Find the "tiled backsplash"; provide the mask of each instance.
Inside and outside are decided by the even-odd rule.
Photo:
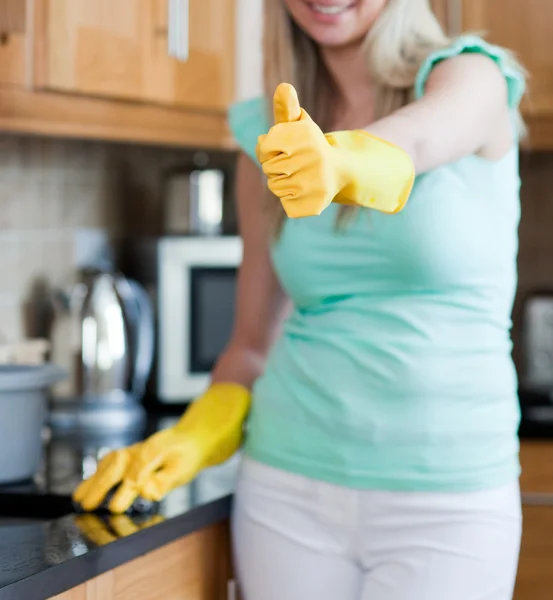
[[[110,236],[125,233],[159,233],[161,222],[162,170],[190,162],[192,153],[183,150],[13,136],[0,136],[0,335],[12,340],[36,332],[25,308],[28,298],[41,290],[68,284],[74,275],[78,254],[77,238],[81,229],[91,228],[105,231]],[[518,359],[517,343],[520,338],[521,298],[536,288],[553,288],[553,202],[550,198],[553,187],[553,153],[522,155],[521,168],[523,183],[522,194],[523,216],[520,228],[519,291],[514,313],[515,358]]]
[[[159,233],[162,221],[162,172],[191,162],[192,152],[175,149],[164,149],[91,142],[2,135],[0,139],[0,336],[13,340],[36,332],[25,317],[25,306],[31,292],[45,286],[49,288],[67,285],[74,277],[78,252],[77,238],[80,230],[92,228],[105,231],[109,236],[127,233]]]

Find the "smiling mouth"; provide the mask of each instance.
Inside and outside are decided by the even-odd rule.
[[[355,4],[355,2],[351,2],[347,4],[321,4],[312,2],[308,2],[309,7],[315,12],[325,15],[338,15],[353,7]]]

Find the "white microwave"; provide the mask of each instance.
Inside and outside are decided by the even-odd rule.
[[[140,240],[125,244],[121,267],[124,273],[139,281],[149,290],[155,308],[156,322],[156,348],[154,366],[148,386],[148,395],[165,404],[181,404],[192,400],[205,391],[208,385],[212,368],[229,341],[234,323],[237,276],[242,257],[242,240],[236,236],[207,237],[185,236],[171,236],[152,239]]]

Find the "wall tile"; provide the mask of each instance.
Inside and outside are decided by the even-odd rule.
[[[10,340],[51,331],[51,311],[47,306],[56,287],[66,288],[74,280],[79,254],[75,245],[75,236],[79,230],[92,228],[104,231],[108,237],[125,235],[161,233],[162,179],[164,170],[191,163],[193,152],[178,149],[146,147],[120,144],[6,135],[0,135],[0,339],[4,336]],[[70,338],[63,334],[56,336],[54,354],[68,368]],[[221,154],[219,159],[233,161],[232,154]]]
[[[0,231],[13,231],[19,229],[25,218],[24,215],[29,196],[32,192],[32,186],[20,175],[14,178],[9,174],[4,177],[4,169],[0,169]]]
[[[0,169],[4,179],[9,178],[16,178],[21,174],[22,160],[24,155],[21,142],[21,138],[8,135],[0,136]]]
[[[38,226],[41,229],[58,229],[63,222],[63,217],[64,209],[62,192],[63,190],[63,179],[60,177],[51,177],[40,182],[36,200],[40,220]]]
[[[20,282],[21,286],[18,292],[20,296],[25,297],[34,281],[38,279],[43,279],[47,277],[46,272],[48,268],[47,257],[44,250],[45,244],[39,235],[33,238],[29,235],[20,237],[19,262],[19,268],[23,276]]]
[[[23,335],[23,321],[21,311],[21,305],[15,301],[3,301],[0,296],[0,342],[11,342],[19,340]]]
[[[62,208],[59,222],[63,227],[71,229],[79,227],[109,227],[109,223],[103,220],[102,210],[104,190],[99,185],[76,183],[65,181],[62,186],[59,195],[58,202]]]
[[[23,275],[20,268],[20,241],[16,232],[0,233],[0,295],[4,295],[8,294],[17,297],[20,291]]]

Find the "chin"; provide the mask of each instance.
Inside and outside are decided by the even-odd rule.
[[[349,45],[362,41],[386,5],[387,0],[284,0],[290,15],[301,29],[320,46],[329,47],[336,47]]]
[[[337,48],[355,45],[359,43],[364,39],[365,35],[350,31],[321,31],[314,28],[309,30],[304,29],[308,36],[319,46],[325,48]]]

